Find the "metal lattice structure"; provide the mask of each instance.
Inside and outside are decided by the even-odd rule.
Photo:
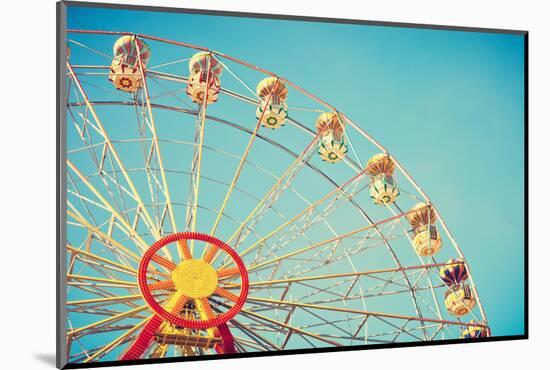
[[[343,112],[281,76],[218,51],[149,35],[110,31],[68,30],[70,52],[67,59],[67,344],[68,362],[90,362],[107,360],[205,355],[219,353],[270,351],[480,337],[489,335],[489,327],[466,260],[435,205],[393,155]],[[164,61],[155,57],[155,51],[168,56]]]

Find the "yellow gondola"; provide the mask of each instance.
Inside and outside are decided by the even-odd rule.
[[[261,120],[261,124],[265,127],[273,129],[276,129],[284,125],[285,121],[288,116],[288,108],[286,101],[288,93],[288,89],[281,80],[279,80],[275,77],[269,77],[262,80],[257,86],[257,94],[260,99],[259,105],[256,111],[256,117]]]
[[[434,224],[436,220],[436,215],[435,211],[431,205],[428,205],[423,202],[418,203],[412,208],[410,213],[406,216],[410,224],[414,228],[418,228],[424,225]]]
[[[414,206],[406,217],[413,229],[413,244],[416,251],[420,256],[430,256],[435,254],[442,248],[442,241],[441,236],[434,224],[436,221],[437,217],[433,206],[420,202]]]
[[[448,312],[453,315],[459,317],[464,316],[474,308],[476,304],[476,302],[471,289],[468,285],[464,284],[463,286],[457,287],[452,288],[446,292],[445,297],[445,306]]]
[[[318,152],[323,160],[331,163],[335,163],[343,159],[347,152],[347,148],[343,123],[336,112],[325,112],[319,116],[316,122],[316,128],[318,133],[320,134]]]
[[[370,175],[375,176],[383,173],[391,176],[394,172],[395,168],[395,163],[389,155],[385,153],[380,153],[371,157],[367,162],[366,166],[366,170]]]
[[[478,326],[469,326],[464,330],[461,332],[460,339],[473,339],[490,337],[491,336],[489,327],[481,325],[474,320],[471,320],[470,323],[480,325]]]
[[[366,171],[371,177],[371,181],[369,187],[369,191],[370,197],[374,200],[375,204],[380,205],[392,204],[396,199],[400,193],[393,175],[395,164],[389,155],[382,153],[375,155],[368,160],[366,167]]]
[[[441,249],[442,243],[441,237],[437,229],[434,225],[425,225],[413,230],[413,243],[416,251],[419,255],[424,256],[430,256],[435,254]]]

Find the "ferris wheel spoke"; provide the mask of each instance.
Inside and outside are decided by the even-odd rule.
[[[194,142],[195,140],[194,153],[191,168],[192,175],[191,178],[189,194],[189,204],[186,215],[186,230],[195,231],[196,229],[198,202],[199,204],[199,194],[201,175],[204,140],[205,125],[207,116],[207,111],[209,87],[211,82],[211,59],[209,56],[207,63],[207,69],[205,87],[202,102],[199,106],[199,111],[196,124]],[[191,255],[193,255],[194,247],[194,241],[192,241],[190,247]]]
[[[160,170],[163,188],[163,192],[166,200],[166,204],[173,233],[178,230],[175,219],[174,213],[173,211],[171,198],[161,153],[159,143],[156,126],[150,99],[148,85],[143,62],[141,55],[139,43],[136,43],[140,73],[143,83],[143,90],[145,95],[150,124],[150,128],[153,139],[153,143],[156,153],[156,157]],[[178,242],[178,253],[180,258],[191,258],[191,255],[186,244]]]
[[[435,263],[431,264],[410,266],[397,268],[398,267],[390,268],[373,270],[358,272],[341,273],[311,276],[304,276],[293,278],[279,279],[267,281],[252,281],[248,284],[251,288],[255,286],[271,285],[285,283],[290,283],[303,281],[307,281],[329,279],[336,279],[348,277],[365,276],[376,274],[382,274],[392,272],[436,268],[449,265],[450,263],[444,262],[446,263]]]
[[[326,326],[332,324],[337,324],[355,322],[353,321],[361,320],[361,323],[359,325],[365,320],[365,316],[360,315],[352,317],[347,317],[343,319],[332,319],[327,323],[324,318],[321,321],[321,322],[309,324],[302,327],[305,329],[312,330],[310,329]],[[350,338],[357,338],[357,328],[354,333],[351,332],[339,327],[338,330],[340,331],[344,331],[347,336],[348,334]],[[307,313],[313,313],[310,309]]]
[[[320,242],[288,253],[282,256],[257,264],[248,267],[248,272],[265,266],[271,264],[276,263],[282,260],[301,254],[328,244],[341,242],[341,240],[349,237],[366,231],[368,232],[372,232],[372,230],[379,226],[387,223],[392,222],[406,215],[408,213],[404,213],[370,224],[354,230]]]
[[[318,326],[325,327],[327,326],[333,328],[349,337],[351,337],[353,334],[343,328],[331,319],[331,321],[328,320],[324,317],[318,314],[313,311],[306,308],[303,308],[302,310],[312,316],[316,318],[322,322],[323,323]],[[345,319],[347,320],[342,321],[348,324],[350,323],[350,319]],[[311,328],[311,326],[304,326],[304,328],[312,329]],[[338,336],[334,335],[333,338],[339,338]]]
[[[124,198],[122,197],[121,186],[118,181],[113,181],[103,169],[107,155],[107,147],[105,143],[101,143],[95,144],[93,140],[92,136],[88,127],[92,127],[99,133],[101,132],[88,119],[88,110],[87,110],[79,115],[83,120],[82,129],[78,124],[72,108],[68,107],[68,111],[71,117],[75,127],[84,145],[91,157],[94,164],[98,171],[99,176],[104,185],[107,192],[112,202],[116,205],[117,210],[119,206],[115,198],[115,196],[106,178],[106,177],[116,184],[123,203],[124,205]],[[69,179],[71,180],[71,184],[75,190],[77,196],[81,196],[81,195],[77,188],[76,184],[69,174]],[[99,158],[95,150],[95,145],[103,145],[103,149]],[[83,106],[79,106],[81,111]],[[74,95],[78,96],[76,91]],[[83,203],[85,207],[87,206]]]
[[[219,223],[224,212],[230,197],[234,189],[242,171],[244,164],[245,164],[251,148],[257,136],[257,134],[261,126],[262,119],[269,104],[278,85],[278,80],[277,80],[271,90],[264,104],[262,112],[256,124],[234,174],[223,201],[221,205],[209,235],[215,235]],[[214,245],[210,245],[209,249],[206,248],[202,258],[207,262],[211,262],[218,249]]]
[[[171,271],[172,270],[176,268],[176,264],[173,262],[163,257],[157,255],[153,255],[151,259],[158,264],[162,266]]]
[[[437,317],[442,318],[441,310],[437,299],[435,295],[434,287],[430,276],[429,275],[430,270],[425,270],[418,278],[417,283],[411,284],[410,280],[406,279],[407,284],[411,287],[411,294],[413,301],[415,305],[415,309],[420,316],[420,309],[418,306],[418,301],[419,299],[423,300],[422,297],[418,297],[415,288],[416,284],[420,283],[423,276],[428,271],[427,278],[428,283],[431,293],[432,297],[435,303],[436,309],[435,313]],[[410,245],[414,246],[414,243],[409,234],[406,226],[403,225],[403,219],[400,219],[399,225],[403,231],[403,233],[409,241]],[[394,216],[397,212],[386,204],[386,207]],[[401,209],[396,202],[392,205],[397,209],[398,212],[402,213]],[[417,255],[419,261],[424,264],[424,259]],[[390,251],[392,251],[391,247],[388,242],[388,247]],[[431,261],[436,262],[432,255]],[[434,312],[432,308],[429,306],[430,311]],[[395,252],[391,252],[392,254]],[[426,340],[426,333],[425,338]]]
[[[74,247],[67,243],[66,248],[67,250],[76,254],[82,255],[105,264],[113,266],[124,272],[133,276],[137,276],[137,269],[124,265],[115,262],[106,258],[101,257],[93,253],[79,249]]]
[[[468,326],[483,325],[476,323],[466,323],[458,321],[443,320],[431,318],[404,315],[369,311],[346,308],[325,306],[292,301],[274,300],[263,298],[249,296],[247,300],[275,304],[275,305],[303,307],[338,312],[357,314],[362,314],[368,316],[372,316],[385,318],[398,319],[413,321],[437,323],[441,324],[441,323],[460,326]]]
[[[111,342],[102,347],[98,348],[98,351],[93,352],[92,356],[88,357],[84,362],[87,363],[98,360],[121,345],[123,345],[128,342],[132,340],[139,330],[148,322],[149,318],[146,318],[135,325],[130,329],[115,339]]]
[[[404,294],[409,293],[409,289],[404,289],[389,291],[379,291],[381,287],[385,287],[386,283],[382,283],[371,287],[364,292],[358,292],[351,296],[349,293],[344,294],[343,297],[337,295],[333,298],[327,298],[311,300],[311,298],[315,296],[323,291],[318,289],[310,294],[302,297],[297,298],[294,300],[304,300],[309,298],[308,303],[315,304],[324,304],[322,305],[331,304],[337,304],[344,301],[349,302],[356,300],[363,300],[370,299],[374,300],[376,298],[394,295]],[[337,284],[335,284],[330,287],[335,288]]]
[[[357,206],[357,208],[360,212],[364,219],[370,224],[375,225],[374,229],[377,233],[384,241],[385,246],[393,259],[395,263],[398,267],[402,266],[397,254],[391,245],[387,237],[380,231],[378,226],[374,223],[372,219],[361,207]],[[406,274],[403,271],[403,277],[405,278],[406,282],[410,289],[410,293],[413,303],[417,315],[421,316],[420,308],[418,304],[416,295]],[[387,151],[369,136],[364,130],[360,130],[361,134],[366,137],[381,150],[386,154]],[[350,122],[348,118],[344,115],[341,115],[346,122]],[[400,214],[404,214],[404,212],[396,206]],[[351,203],[356,205],[356,203],[352,198]],[[352,122],[352,124],[357,130],[357,128]],[[395,212],[392,212],[395,217]]]
[[[327,343],[333,346],[341,346],[341,344],[335,341],[326,338],[320,335],[313,333],[307,331],[280,321],[275,320],[268,317],[246,309],[242,309],[240,313],[241,314],[249,317],[253,317],[265,322],[281,327],[285,329],[290,333],[301,334],[315,339],[322,342]]]
[[[280,225],[263,237],[242,251],[240,255],[244,257],[262,245],[268,240],[278,233],[297,221],[304,219],[304,226],[300,229],[296,227],[295,235],[304,231],[313,224],[306,224],[315,210],[321,205],[329,199],[334,196],[334,201],[338,200],[338,195],[343,194],[346,198],[350,196],[346,194],[345,189],[357,182],[361,179],[364,174],[363,172],[360,173],[355,175],[350,179],[334,189],[330,191],[318,200],[308,206],[286,222]]]
[[[154,70],[180,63],[187,62],[191,59],[189,58],[178,58],[178,59],[166,61],[152,66],[147,66],[148,70]]]
[[[144,170],[147,180],[147,184],[151,201],[151,206],[155,211],[155,221],[161,234],[163,233],[164,221],[164,217],[161,220],[160,211],[159,189],[162,187],[156,175],[157,168],[152,169],[151,162],[155,159],[154,142],[153,138],[148,138],[146,127],[149,125],[147,117],[147,108],[144,101],[142,88],[136,92],[132,93],[135,117],[136,116],[137,127],[140,138],[139,142],[143,156]],[[162,213],[165,216],[165,212]]]
[[[83,86],[88,86],[101,92],[106,93],[112,96],[116,96],[124,99],[128,99],[127,95],[121,93],[117,91],[113,91],[112,89],[107,89],[100,86],[92,83],[88,81],[81,79],[81,82]],[[99,75],[107,77],[109,72],[105,71],[107,72],[101,72],[97,73],[91,72],[81,72],[75,73],[79,76],[90,76]],[[110,68],[108,67],[104,67],[108,70]]]
[[[82,254],[75,253],[74,256],[73,265],[79,264],[79,270],[88,269],[93,269],[98,273],[108,278],[113,277],[110,275],[116,274],[118,277],[118,274],[130,275],[132,278],[136,278],[137,274],[127,272],[111,265],[100,262],[95,261],[93,258],[89,258],[81,255]],[[74,269],[71,269],[67,274],[75,274],[77,275],[81,273],[79,272],[74,273]]]
[[[126,311],[122,312],[118,314],[105,319],[101,320],[95,322],[76,329],[70,330],[67,335],[73,336],[82,335],[85,331],[99,327],[106,324],[110,324],[130,317],[134,317],[138,314],[144,311],[149,310],[149,305],[143,305],[136,308]]]
[[[413,334],[408,330],[404,328],[412,321],[410,320],[406,320],[402,326],[399,326],[392,323],[385,319],[380,317],[376,317],[377,319],[394,328],[395,328],[394,337],[391,342],[396,342],[399,336],[404,333],[409,335],[414,339],[418,341],[423,341],[423,338],[417,336]],[[420,328],[423,332],[426,330],[426,326],[421,326]]]
[[[268,247],[264,249],[274,257],[278,251],[286,247],[299,237],[304,238],[307,244],[313,244],[307,237],[307,231],[314,226],[321,222],[335,236],[339,235],[337,233],[327,220],[328,217],[359,193],[360,192],[353,189],[345,192],[341,186],[339,190],[330,202],[322,209],[317,205],[313,207],[308,207],[305,213],[287,229],[285,233],[280,233],[280,237],[273,242],[267,245],[266,240],[277,234],[287,225],[282,225],[269,234],[249,247],[246,254],[256,248],[256,254],[254,261],[255,264],[268,256],[261,256],[261,247]],[[353,187],[356,188],[361,180],[354,181]],[[242,255],[246,255],[243,251]]]
[[[231,268],[227,268],[219,269],[217,272],[219,280],[220,279],[237,275],[240,271],[238,267],[233,267]]]
[[[300,300],[304,300],[313,296],[319,295],[320,294],[324,294],[332,296],[343,301],[345,300],[345,296],[343,292],[339,292],[335,290],[342,286],[346,286],[351,280],[346,281],[345,279],[340,281],[336,282],[331,285],[324,287],[319,287],[308,284],[303,282],[297,283],[300,287],[304,287],[312,290],[312,292],[299,298]]]
[[[241,337],[234,337],[235,341],[235,344],[237,348],[239,353],[245,353],[250,352],[244,347],[248,347],[254,351],[260,351],[264,350],[269,351],[269,348],[261,346],[255,341]]]
[[[67,177],[68,181],[73,186],[74,190],[72,193],[76,195],[80,203],[91,221],[92,224],[97,226],[97,221],[93,215],[93,214],[90,209],[89,204],[95,204],[93,203],[87,203],[84,199],[76,185],[75,182],[70,173],[67,173]],[[72,208],[74,208],[74,206],[69,202],[71,201],[67,199],[67,203],[70,204]],[[100,204],[97,208],[103,208]],[[70,194],[70,192],[68,189],[68,194]]]
[[[308,161],[315,150],[315,145],[318,141],[318,134],[306,147],[302,152],[290,165],[279,179],[258,203],[254,209],[250,212],[243,222],[231,236],[228,240],[228,244],[232,242],[236,250],[241,242],[242,243],[251,230],[263,217],[268,210],[272,207],[284,190],[288,188],[298,173]]]
[[[198,195],[200,175],[200,170],[202,158],[202,153],[204,146],[204,131],[205,115],[203,112],[203,108],[201,106],[196,120],[193,151],[193,158],[191,164],[189,191],[187,203],[186,222],[185,230],[192,230],[198,206]]]
[[[387,153],[387,150],[371,136],[367,132],[357,125],[343,113],[339,116],[348,124],[352,127],[360,134],[368,140],[380,150],[385,153]],[[413,186],[424,198],[428,203],[430,203],[429,199],[423,191],[395,158],[392,158],[396,166],[407,179]],[[418,304],[416,295],[414,291],[411,286],[411,288],[410,292],[414,307],[417,315],[421,315],[420,308]],[[389,242],[385,242],[388,250],[397,265],[397,266],[401,267],[401,263],[395,252]],[[365,218],[372,223],[372,220],[365,214]],[[406,279],[408,285],[410,286],[410,281]],[[401,210],[400,213],[404,213]],[[426,334],[424,336],[426,339]],[[382,233],[379,234],[382,236]]]
[[[129,302],[137,300],[143,300],[142,296],[139,294],[134,295],[124,296],[117,296],[102,298],[85,299],[72,301],[67,301],[67,306],[78,306],[92,304],[99,304],[103,303],[112,304],[117,304],[123,302]]]
[[[158,94],[155,98],[160,98],[161,96],[168,95],[175,99],[189,109],[194,111],[194,107],[187,101],[181,98],[178,93],[186,91],[186,87],[182,87],[180,86],[185,85],[188,79],[170,78],[172,76],[158,71],[152,71],[148,66],[147,72],[148,78],[156,84],[163,92]],[[167,81],[177,82],[177,88],[171,89],[165,86],[162,82]]]
[[[387,278],[379,277],[374,275],[370,275],[369,278],[380,281],[382,285],[382,289],[380,290],[384,291],[388,286],[393,285],[397,287],[401,287],[406,289],[410,289],[410,287],[405,283],[401,283],[401,280],[406,280],[408,276],[409,275],[400,276],[396,278],[394,277]]]
[[[105,326],[94,330],[90,330],[87,335],[91,335],[89,336],[100,334],[106,334],[108,335],[112,333],[117,332],[125,331],[131,329],[134,325],[135,324],[130,324],[128,325],[121,325]]]
[[[250,338],[254,343],[256,343],[264,349],[267,350],[275,350],[279,351],[283,349],[276,345],[271,341],[266,338],[262,335],[258,333],[258,332],[247,327],[242,323],[234,318],[229,322],[240,330],[243,334]]]
[[[282,256],[275,258],[249,266],[248,271],[250,271],[270,265],[275,263],[278,264],[283,261],[293,258],[297,255],[302,254],[323,246],[333,244],[334,246],[333,250],[335,250],[343,239],[353,236],[361,232],[367,231],[369,234],[369,238],[375,234],[379,235],[385,245],[390,252],[398,268],[401,268],[402,266],[387,239],[380,230],[380,226],[385,225],[392,225],[393,223],[400,222],[401,218],[407,215],[411,211],[398,214],[384,220],[374,223],[366,214],[364,215],[369,222],[369,225],[355,230],[351,232],[331,238],[322,242],[311,245],[288,253]],[[404,271],[401,271],[409,287],[415,309],[418,316],[422,316],[417,301],[415,293],[409,280]]]
[[[372,233],[368,233],[364,238],[356,242],[352,246],[346,247],[343,240],[333,243],[328,244],[322,248],[316,250],[312,250],[312,255],[308,258],[305,257],[300,259],[295,257],[288,259],[284,259],[277,262],[278,269],[284,263],[293,260],[299,261],[294,268],[286,272],[286,277],[291,278],[307,275],[339,263],[353,256],[373,250],[382,248],[386,242],[375,239]],[[268,265],[263,267],[270,267]],[[274,269],[273,274],[276,272]]]
[[[208,298],[205,297],[203,298],[196,299],[197,303],[199,309],[198,310],[200,314],[205,318],[203,319],[211,319],[217,316],[213,309],[209,301],[208,302]]]
[[[98,317],[112,316],[120,313],[122,311],[118,310],[112,309],[94,306],[88,306],[86,307],[73,307],[67,309],[67,313],[70,314],[76,313],[77,314],[84,314],[89,317],[93,316]],[[86,332],[86,335],[92,335],[101,332],[115,330],[110,326],[105,325],[95,329],[91,329]],[[133,304],[125,304],[129,307],[124,308],[136,308],[137,306]],[[142,315],[135,315],[133,318],[139,319],[145,317]]]
[[[229,68],[227,64],[223,62],[221,58],[213,52],[212,56],[221,64],[223,68],[231,74],[243,87],[251,93],[251,98],[249,99],[257,99],[256,92],[247,84],[230,68]]]
[[[73,219],[81,225],[88,229],[92,233],[97,236],[98,240],[106,246],[113,253],[117,255],[122,253],[122,256],[127,256],[139,264],[140,258],[133,252],[122,245],[122,244],[115,240],[110,236],[102,232],[99,228],[95,227],[88,222],[82,218],[82,216],[70,210],[67,210],[67,216]],[[150,267],[153,272],[158,272],[154,267]]]
[[[140,206],[140,210],[144,215],[146,223],[154,236],[158,239],[160,239],[160,235],[158,231],[155,227],[150,215],[141,198],[134,184],[122,162],[110,139],[93,106],[87,96],[83,88],[70,63],[67,61],[67,67],[74,83],[77,87],[95,121],[96,125],[100,130],[108,147],[132,192],[134,198]],[[102,200],[105,204],[106,200],[98,192],[97,194]],[[171,259],[170,252],[166,249],[167,258]],[[76,169],[71,162],[71,169]],[[126,223],[125,219],[120,219],[121,222]],[[118,214],[111,205],[108,206],[111,208]],[[80,173],[79,177],[83,178]]]
[[[78,169],[70,160],[67,160],[68,167],[73,171],[88,188],[103,204],[119,221],[129,234],[132,237],[139,241],[139,245],[144,252],[148,246],[137,231],[129,224],[126,220],[101,194],[88,180]],[[172,259],[171,258],[168,253],[168,258]]]
[[[441,325],[431,325],[419,326],[412,328],[408,329],[403,326],[398,326],[391,323],[386,320],[381,322],[390,327],[389,331],[381,331],[382,329],[376,333],[365,336],[365,339],[370,342],[395,343],[400,334],[406,334],[413,338],[416,341],[424,341],[424,339],[413,334],[416,331],[421,331],[427,328],[430,329],[434,327],[438,327]],[[384,340],[375,338],[387,337],[388,339]]]
[[[344,158],[350,160],[350,164],[354,167],[359,171],[362,171],[362,163],[364,163],[359,157],[352,140],[351,139],[347,131],[344,131],[344,135],[346,139],[346,141],[355,157],[356,161],[355,163],[348,157]],[[344,126],[345,124],[341,117],[338,114],[336,117],[341,125]]]
[[[108,210],[107,208],[100,204],[94,201],[89,198],[84,196],[80,193],[76,191],[74,191],[68,190],[67,193],[68,195],[72,195],[79,199],[81,203],[84,207],[85,208],[87,213],[91,216],[91,213],[89,208],[88,205],[91,205],[104,210]],[[95,219],[94,218],[92,222],[97,223]]]
[[[107,290],[96,285],[92,285],[88,284],[74,282],[71,286],[82,291],[86,293],[91,294],[95,297],[105,297],[103,298],[111,297],[115,297],[116,295],[112,293],[112,291],[111,290]]]
[[[133,252],[129,250],[120,243],[116,241],[110,236],[100,231],[98,227],[94,227],[82,218],[82,216],[75,211],[75,213],[67,209],[67,215],[72,218],[80,225],[88,229],[88,241],[85,248],[89,250],[91,248],[92,242],[96,240],[105,247],[119,259],[119,261],[129,268],[135,271],[134,267],[129,262],[126,257],[132,259],[135,263],[139,263],[139,259]],[[77,251],[71,250],[71,253],[75,255],[82,254],[82,248]],[[157,272],[154,267],[150,267],[156,272]],[[74,265],[71,265],[71,272]]]
[[[73,69],[75,70],[75,74],[79,77],[82,85],[90,88],[89,90],[95,90],[102,93],[108,94],[109,96],[116,97],[123,99],[128,99],[127,93],[126,95],[118,91],[114,91],[101,86],[90,81],[94,77],[107,77],[109,73],[109,66],[95,65],[72,65]]]
[[[364,299],[372,299],[395,295],[409,294],[411,289],[404,289],[388,291],[380,292],[374,292],[375,288],[380,288],[385,284],[380,284],[374,287],[368,292],[364,294],[360,294],[350,295],[345,298],[346,301],[350,301]],[[342,302],[342,298],[335,298],[329,299],[327,298],[325,299],[308,302],[312,304],[337,304]],[[415,291],[423,291],[430,290],[429,286],[426,288],[419,288]],[[286,287],[273,287],[270,289],[283,289]]]
[[[134,227],[130,226],[124,217],[110,204],[90,182],[84,176],[72,163],[71,161],[67,160],[68,165],[77,175],[80,179],[94,194],[103,204],[104,208],[113,214],[121,223],[125,227],[125,232],[129,233],[129,236],[133,236],[135,240],[139,242],[138,247],[142,249],[146,248],[147,244],[143,240],[137,233]],[[79,218],[83,219],[82,217]]]
[[[435,340],[437,336],[441,335],[441,339],[445,339],[445,332],[449,333],[448,325],[442,324],[438,326],[437,330],[435,330],[431,338],[431,340]],[[451,337],[452,339],[452,335],[451,333]]]
[[[239,353],[246,353],[248,352],[245,348],[243,343],[241,342],[237,342],[235,339],[234,343],[236,350]]]
[[[240,59],[234,57],[218,51],[212,51],[212,54],[226,59],[241,65],[270,76],[275,76],[275,74],[269,71],[258,66],[252,64]],[[282,77],[279,77],[282,82],[291,86],[298,91],[322,105],[327,109],[331,111],[336,111],[336,109],[331,105],[325,102],[310,92],[304,89],[292,82]],[[193,46],[194,48],[198,48],[197,46]]]
[[[211,116],[207,116],[210,120],[227,125],[233,128],[238,129],[247,133],[251,135],[251,131],[243,127],[217,117]],[[299,155],[291,151],[272,140],[267,137],[258,134],[257,137],[262,139],[270,144],[275,146],[291,155],[297,159]],[[153,107],[161,109],[169,109],[188,114],[197,115],[197,112],[191,111],[184,109],[176,109],[176,108],[163,105],[156,104],[152,104]],[[310,163],[306,161],[306,165],[311,168],[318,173],[325,176],[333,185],[338,186],[330,178],[323,174],[324,173]],[[123,102],[107,102],[95,101],[94,104],[97,105],[126,105],[129,103]],[[300,198],[304,199],[303,196],[298,194]],[[189,204],[193,204],[192,200],[187,203]],[[186,224],[190,224],[187,221]]]
[[[173,281],[171,280],[162,280],[164,281],[159,281],[148,285],[148,289],[151,291],[162,290],[169,290],[174,289],[175,286]]]
[[[340,279],[350,277],[354,277],[356,278],[364,276],[369,276],[377,274],[382,274],[413,270],[421,270],[445,266],[449,263],[434,263],[432,264],[395,268],[391,268],[356,272],[329,274],[312,276],[304,276],[284,278],[282,279],[258,281],[251,281],[249,285],[251,289],[258,287],[266,286],[288,285],[298,282],[332,279]],[[392,278],[388,280],[382,279],[383,283],[392,282],[404,279],[402,276],[396,280]],[[238,285],[229,283],[228,288],[238,287]],[[357,280],[353,280],[354,285]],[[399,284],[402,286],[407,287],[407,286]]]
[[[67,275],[68,280],[86,281],[91,282],[106,283],[105,287],[106,286],[118,287],[127,288],[134,288],[138,286],[137,282],[105,278],[100,278],[91,276],[75,275]],[[70,284],[70,281],[67,283]],[[103,285],[98,285],[101,286]]]
[[[418,295],[420,301],[428,308],[429,312],[440,319],[443,319],[443,316],[439,307],[437,301],[436,302],[435,308],[424,298],[420,295]],[[432,285],[422,288],[415,288],[415,291],[418,292],[423,289],[430,293],[433,293],[435,289]]]
[[[221,287],[217,287],[214,293],[224,298],[233,302],[238,302],[239,298],[240,297],[236,295],[225,289]]]

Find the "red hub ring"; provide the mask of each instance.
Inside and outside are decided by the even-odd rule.
[[[140,263],[138,273],[138,282],[140,290],[145,300],[154,312],[165,320],[175,325],[193,329],[206,329],[220,326],[232,318],[240,311],[244,304],[248,293],[249,285],[247,270],[241,259],[235,251],[229,246],[220,240],[216,238],[206,234],[195,232],[179,232],[167,236],[154,243],[145,253]],[[237,301],[228,311],[213,318],[204,320],[196,319],[185,319],[166,310],[157,302],[148,288],[147,277],[147,270],[150,262],[154,255],[162,248],[173,242],[186,239],[189,239],[202,241],[206,243],[214,245],[228,254],[238,267],[239,273],[241,280],[241,291]]]

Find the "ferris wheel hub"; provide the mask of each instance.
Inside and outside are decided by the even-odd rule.
[[[203,298],[212,295],[218,286],[218,275],[215,269],[208,263],[199,259],[188,259],[180,262],[173,271],[171,277],[177,291],[178,291],[190,298]]]
[[[153,244],[143,255],[138,271],[138,282],[140,290],[145,301],[158,317],[176,326],[193,329],[206,329],[219,327],[239,313],[246,300],[249,287],[247,270],[243,262],[235,250],[225,243],[211,235],[195,232],[178,232],[164,237]],[[159,261],[159,257],[155,255],[159,250],[173,243],[177,243],[181,247],[187,248],[187,240],[201,241],[211,254],[206,252],[202,259],[194,259],[191,252],[184,253],[184,258],[175,265],[164,262],[160,262],[171,271],[169,280],[160,282],[148,282],[149,265],[153,261]],[[178,300],[173,307],[163,307],[153,294],[153,290],[166,290],[177,293]],[[182,316],[183,307],[180,303],[184,304],[190,300],[194,301],[198,308],[200,319]],[[209,298],[214,295],[223,302],[223,307],[228,309],[224,312],[217,312],[211,308]],[[215,269],[213,258],[218,251],[228,256],[227,266],[223,265]],[[238,278],[239,293],[223,284],[224,277]]]

